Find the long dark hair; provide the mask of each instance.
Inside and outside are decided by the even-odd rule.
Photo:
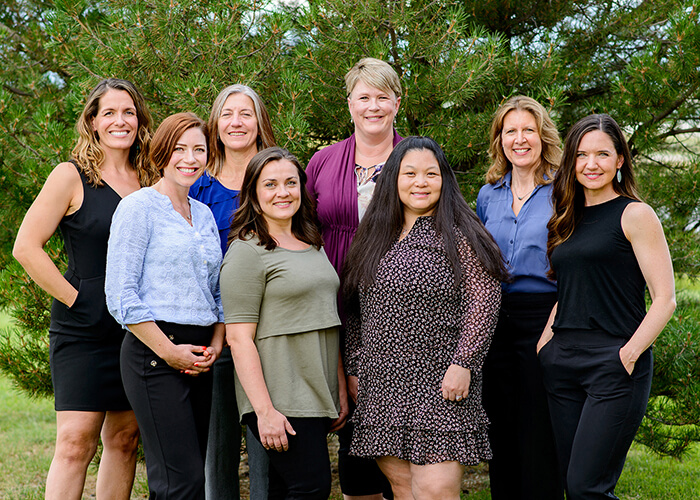
[[[379,262],[396,240],[404,223],[404,209],[399,197],[397,185],[400,166],[405,155],[412,150],[428,150],[433,153],[439,165],[442,182],[441,194],[434,212],[436,230],[443,240],[448,258],[452,266],[457,287],[464,273],[460,262],[456,229],[462,234],[488,273],[498,280],[508,280],[508,274],[499,249],[493,238],[464,199],[455,176],[442,150],[434,140],[427,137],[412,136],[401,141],[391,153],[379,176],[372,199],[355,235],[353,242],[346,257],[343,274],[343,295],[350,308],[356,307],[358,287],[373,284]]]
[[[297,239],[320,249],[323,243],[318,225],[314,203],[305,188],[307,177],[297,158],[285,149],[278,147],[271,147],[258,152],[251,160],[247,166],[240,194],[240,207],[235,213],[232,220],[228,240],[228,246],[234,239],[247,239],[253,235],[257,235],[260,245],[264,246],[266,250],[273,250],[278,245],[270,234],[257,195],[257,183],[264,167],[271,162],[285,159],[295,165],[299,174],[301,199],[299,208],[292,218],[292,232]]]
[[[632,168],[632,161],[629,147],[622,131],[616,121],[610,116],[606,114],[593,114],[582,119],[572,126],[565,139],[564,151],[560,166],[556,174],[553,184],[553,214],[547,226],[548,230],[547,254],[550,261],[549,277],[555,280],[555,274],[551,266],[551,255],[553,250],[569,238],[582,218],[585,205],[585,197],[582,186],[576,179],[576,162],[578,149],[583,136],[590,132],[598,130],[604,132],[611,140],[615,148],[616,153],[624,159],[620,170],[622,177],[621,183],[614,176],[612,184],[614,190],[618,195],[640,201]]]

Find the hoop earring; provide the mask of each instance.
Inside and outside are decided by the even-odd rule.
[[[617,170],[617,174],[616,175],[618,183],[622,183],[622,175],[621,168]]]

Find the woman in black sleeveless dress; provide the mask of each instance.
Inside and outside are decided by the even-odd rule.
[[[558,280],[558,302],[538,344],[538,354],[542,366],[560,467],[569,500],[615,499],[614,489],[621,473],[627,453],[645,412],[651,384],[653,360],[651,346],[675,310],[674,278],[671,260],[660,222],[652,209],[639,200],[634,181],[629,148],[617,123],[609,115],[590,115],[574,125],[566,138],[563,159],[555,178],[553,190],[554,214],[549,223],[548,253],[551,264],[551,277]],[[648,311],[645,306],[645,284],[653,301]]]
[[[76,126],[79,136],[70,162],[60,163],[52,172],[26,215],[17,235],[13,254],[35,282],[54,298],[51,314],[50,337],[50,360],[57,415],[57,436],[56,447],[46,484],[46,499],[81,499],[87,467],[94,455],[101,435],[104,448],[97,481],[97,498],[128,499],[133,482],[138,434],[136,420],[124,393],[119,370],[119,354],[124,332],[106,310],[104,280],[108,237],[112,215],[121,198],[152,182],[156,176],[148,168],[146,162],[151,120],[142,95],[131,82],[117,79],[106,79],[99,83],[91,93]],[[58,227],[61,231],[69,261],[67,272],[63,276],[43,248]]]

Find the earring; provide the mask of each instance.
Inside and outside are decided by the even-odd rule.
[[[621,183],[622,181],[622,176],[621,169],[618,169],[616,175],[618,183]]]

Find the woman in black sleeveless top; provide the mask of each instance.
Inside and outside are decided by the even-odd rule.
[[[133,84],[125,80],[107,79],[99,83],[91,93],[76,126],[79,137],[70,162],[60,163],[48,177],[41,191],[27,213],[17,235],[13,254],[35,282],[54,298],[51,314],[50,337],[50,361],[57,416],[57,436],[56,447],[46,484],[46,499],[81,499],[87,467],[95,453],[101,435],[104,448],[97,481],[97,498],[128,499],[133,482],[138,434],[136,420],[124,393],[119,368],[119,354],[124,332],[106,309],[104,286],[107,246],[112,215],[121,198],[154,181],[155,177],[146,164],[151,119],[143,97]],[[43,248],[58,227],[61,231],[69,261],[67,272],[63,276]]]
[[[553,192],[554,214],[549,223],[548,253],[551,264],[551,275],[558,280],[558,302],[538,344],[539,359],[542,365],[560,466],[569,500],[615,499],[614,488],[622,471],[626,455],[643,417],[649,396],[653,367],[652,344],[675,310],[674,278],[671,260],[660,222],[651,207],[639,201],[633,176],[629,148],[617,123],[609,115],[590,115],[574,125],[567,136],[561,166],[555,178]],[[653,301],[648,311],[645,306],[645,284]]]

